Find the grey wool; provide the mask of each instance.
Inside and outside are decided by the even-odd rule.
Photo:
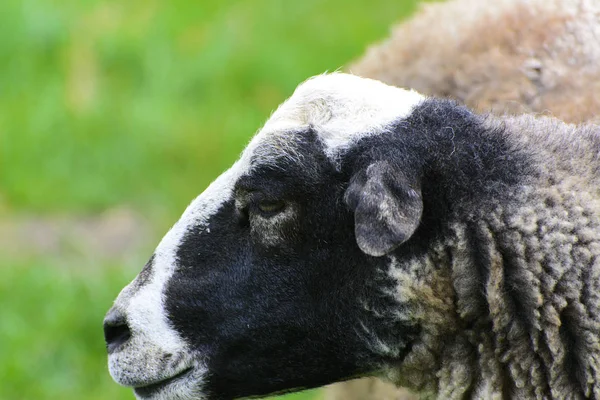
[[[440,399],[567,398],[600,398],[600,196],[597,151],[600,145],[600,129],[593,127],[576,128],[548,119],[526,116],[511,118],[504,123],[513,134],[515,145],[538,149],[532,179],[508,194],[509,204],[499,202],[489,209],[473,210],[472,218],[453,224],[453,237],[439,249],[455,249],[450,253],[431,254],[414,263],[420,272],[402,269],[391,271],[398,281],[398,291],[406,290],[409,281],[416,300],[422,307],[422,318],[431,324],[429,331],[413,352],[407,366],[394,373],[396,382],[430,394]]]
[[[546,114],[574,123],[590,121],[598,122],[600,107],[600,3],[590,0],[503,0],[492,2],[473,0],[453,0],[448,2],[423,4],[415,16],[397,25],[388,39],[369,48],[365,55],[346,68],[353,73],[397,86],[413,88],[425,94],[454,98],[477,110],[497,114]],[[575,167],[566,162],[562,185],[546,188],[548,204],[564,205],[571,218],[568,226],[562,226],[555,220],[555,228],[543,236],[534,236],[529,240],[526,254],[557,260],[547,277],[538,269],[526,272],[520,281],[532,290],[527,304],[534,309],[530,322],[538,324],[548,317],[555,327],[533,335],[524,334],[523,322],[516,320],[510,310],[529,318],[523,311],[524,305],[496,295],[493,311],[499,316],[506,334],[502,341],[517,354],[522,350],[525,356],[531,353],[527,344],[539,349],[540,355],[515,363],[511,370],[495,357],[491,347],[480,354],[454,354],[464,360],[474,356],[488,374],[499,381],[513,373],[520,374],[524,392],[528,378],[539,380],[544,369],[554,374],[556,382],[560,382],[560,366],[575,362],[571,355],[582,344],[574,341],[568,346],[558,346],[560,337],[572,332],[582,333],[582,342],[597,348],[598,322],[585,322],[584,314],[599,315],[594,307],[571,302],[581,294],[590,303],[596,296],[582,279],[599,279],[594,274],[584,277],[577,265],[595,263],[595,255],[600,255],[597,245],[589,247],[574,246],[571,240],[589,240],[598,230],[583,209],[575,205],[568,189],[577,179],[567,172]],[[405,400],[419,398],[405,389],[375,378],[364,379],[332,385],[326,391],[326,400]],[[535,228],[549,209],[533,202],[523,216],[516,217],[506,235],[519,237]],[[464,393],[460,390],[450,393],[440,393],[439,398],[489,398],[473,391]],[[564,293],[552,295],[539,311],[540,288],[560,288]],[[468,380],[472,372],[465,366],[460,373],[446,374],[446,380]],[[577,140],[570,142],[563,137],[553,148],[586,146]],[[456,290],[464,290],[472,276],[463,271]],[[543,252],[556,246],[569,258],[558,258]],[[516,126],[532,124],[527,117],[511,120]],[[551,395],[556,398],[577,398],[577,392]],[[540,339],[545,336],[552,345],[545,350],[540,347]],[[507,286],[497,276],[496,287]],[[456,227],[457,241],[464,234]],[[591,370],[575,372],[593,376]],[[587,397],[598,397],[591,389]],[[582,238],[572,232],[584,232]],[[490,232],[482,225],[481,233]],[[514,393],[505,397],[520,398]],[[543,253],[530,253],[536,248]]]
[[[522,181],[509,187],[497,198],[487,198],[481,203],[468,201],[468,209],[448,224],[449,234],[428,246],[430,251],[399,263],[391,256],[387,273],[395,283],[395,290],[386,293],[396,301],[399,312],[372,310],[385,318],[419,322],[422,330],[411,349],[398,365],[388,366],[383,375],[398,386],[410,388],[422,398],[451,399],[569,399],[600,398],[600,167],[600,128],[592,125],[574,126],[551,118],[527,116],[487,118],[488,132],[502,132],[516,153],[524,152],[528,157]],[[382,354],[394,354],[393,342],[381,342],[373,347]],[[500,172],[489,169],[490,178]]]

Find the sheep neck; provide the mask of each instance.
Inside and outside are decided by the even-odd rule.
[[[599,396],[600,386],[597,380],[600,355],[600,344],[591,332],[599,330],[600,302],[597,295],[600,284],[600,262],[594,255],[600,251],[600,224],[594,216],[600,207],[590,194],[575,192],[577,178],[565,179],[559,184],[541,177],[535,185],[518,187],[511,195],[513,201],[507,205],[497,204],[469,215],[460,216],[460,222],[449,223],[448,233],[420,257],[391,256],[388,273],[396,282],[394,297],[404,312],[399,318],[418,325],[421,333],[406,356],[386,373],[397,384],[422,392],[424,396],[442,399],[467,398],[558,398]]]

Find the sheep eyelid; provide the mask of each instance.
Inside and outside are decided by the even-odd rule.
[[[253,216],[258,216],[264,218],[270,218],[280,213],[286,209],[287,205],[285,201],[277,198],[267,198],[264,193],[256,192],[256,195],[251,195],[246,198],[246,201],[241,204],[239,208],[240,213],[247,215],[249,219]]]
[[[258,190],[242,190],[236,201],[236,207],[239,214],[249,219],[251,215],[258,215],[264,218],[269,218],[274,216],[285,210],[287,206],[286,202],[283,200],[278,198],[270,197],[263,192]]]
[[[286,208],[286,203],[282,200],[268,200],[262,199],[251,203],[251,211],[259,214],[264,217],[268,218],[280,213]]]

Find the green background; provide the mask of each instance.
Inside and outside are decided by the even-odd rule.
[[[367,45],[386,37],[392,24],[413,11],[417,0],[309,0],[197,1],[1,0],[0,5],[0,357],[0,399],[133,399],[132,392],[113,383],[107,372],[101,325],[102,317],[121,288],[136,275],[162,236],[190,201],[233,161],[247,142],[278,104],[291,94],[296,85],[312,75],[340,68],[363,53]],[[305,400],[319,395],[316,391],[289,396]]]

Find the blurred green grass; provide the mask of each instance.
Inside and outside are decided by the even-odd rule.
[[[3,270],[3,278],[0,282],[0,302],[2,306],[2,326],[0,333],[0,399],[132,399],[132,392],[109,381],[104,360],[105,354],[100,325],[106,306],[111,303],[117,288],[129,279],[126,275],[130,272],[113,265],[106,265],[104,269],[81,269],[87,265],[70,268],[56,261],[38,260],[21,261],[17,260],[3,260],[10,263],[11,268]]]
[[[32,210],[36,212],[88,212],[126,203],[148,211],[157,207],[174,217],[185,204],[234,160],[254,131],[264,122],[271,110],[291,93],[297,84],[312,75],[337,69],[363,52],[367,44],[386,36],[391,23],[414,8],[414,0],[343,1],[339,0],[285,2],[278,0],[226,1],[98,1],[2,0],[0,7],[0,188],[5,208]]]
[[[386,36],[392,23],[411,12],[418,0],[382,0],[368,1],[316,0],[292,1],[270,0],[234,1],[82,0],[4,0],[0,2],[0,220],[18,215],[88,215],[123,206],[146,216],[158,233],[174,222],[187,203],[234,160],[249,139],[278,104],[291,94],[297,84],[312,75],[337,69],[362,54],[367,45]],[[66,259],[63,254],[0,256],[3,278],[0,282],[0,399],[132,399],[132,392],[113,383],[107,373],[101,326],[102,317],[119,290],[137,273],[155,243],[146,244],[147,254],[133,254],[130,259],[101,260],[75,253]],[[288,396],[297,400],[315,398],[317,391]]]

